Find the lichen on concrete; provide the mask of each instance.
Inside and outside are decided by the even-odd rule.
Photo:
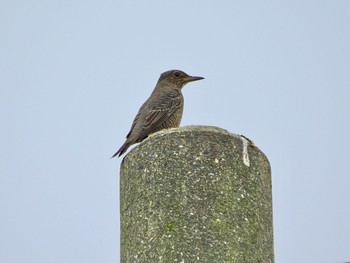
[[[271,189],[270,164],[265,156],[251,141],[216,127],[198,126],[190,126],[181,128],[165,130],[152,135],[131,151],[124,159],[121,167],[120,188],[121,198],[120,203],[121,225],[121,262],[211,262],[273,262],[272,200]],[[249,145],[245,151],[244,144]]]

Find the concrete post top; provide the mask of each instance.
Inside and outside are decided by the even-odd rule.
[[[168,146],[173,148],[174,144],[178,144],[177,147],[182,151],[186,150],[186,147],[191,147],[191,144],[196,144],[197,151],[201,151],[201,147],[196,143],[203,143],[203,140],[195,140],[200,136],[204,136],[207,143],[214,142],[219,140],[221,144],[222,143],[221,139],[225,137],[236,144],[241,144],[242,152],[242,159],[245,165],[249,167],[250,166],[249,149],[257,150],[266,160],[269,165],[269,162],[267,158],[261,150],[255,145],[253,141],[243,135],[235,134],[221,128],[213,126],[192,125],[177,128],[165,129],[151,135],[130,151],[125,157],[125,159],[133,157],[134,158],[141,150],[141,154],[152,154],[152,147],[148,147],[155,142],[160,142],[165,149]],[[238,145],[232,147],[234,148],[238,147]]]
[[[152,138],[154,138],[167,135],[167,134],[178,133],[214,133],[226,135],[231,136],[236,138],[240,138],[241,136],[242,135],[235,134],[228,131],[224,129],[214,126],[194,125],[188,125],[190,126],[185,126],[177,128],[165,129],[155,133],[151,135],[142,142],[145,142]]]

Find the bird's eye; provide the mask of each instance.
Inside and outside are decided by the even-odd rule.
[[[177,77],[181,76],[180,75],[180,72],[176,71],[175,73],[174,71],[174,76]]]

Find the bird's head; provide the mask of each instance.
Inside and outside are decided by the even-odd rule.
[[[170,70],[161,74],[160,79],[159,77],[158,83],[163,82],[163,83],[172,84],[176,86],[176,88],[183,88],[186,84],[190,82],[200,80],[205,78],[201,77],[195,76],[190,76],[184,72],[179,70]]]

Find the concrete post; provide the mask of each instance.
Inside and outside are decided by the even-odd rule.
[[[121,165],[120,184],[121,244],[121,263],[142,262],[149,263],[156,262],[211,263],[236,262],[249,263],[274,261],[273,244],[271,175],[269,162],[265,155],[247,139],[216,127],[196,126],[189,126],[181,128],[162,131],[151,136],[136,147],[125,157]]]

